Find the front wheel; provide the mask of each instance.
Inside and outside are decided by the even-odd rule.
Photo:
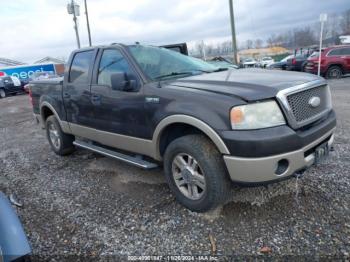
[[[74,144],[73,146],[74,136],[63,133],[63,132],[57,119],[54,115],[52,115],[47,118],[45,126],[46,128],[46,132],[47,138],[53,151],[57,154],[62,156],[65,155],[71,154],[75,149]]]
[[[166,179],[170,188],[175,195],[177,200],[184,206],[193,211],[200,212],[204,212],[212,209],[224,203],[227,198],[231,183],[228,177],[222,156],[210,140],[201,135],[188,135],[174,140],[167,148],[164,157],[164,168]]]
[[[0,89],[0,98],[5,98],[6,96],[6,94],[4,90],[2,89]]]
[[[327,70],[326,74],[326,78],[331,79],[337,79],[341,78],[343,74],[342,69],[338,66],[332,66]]]

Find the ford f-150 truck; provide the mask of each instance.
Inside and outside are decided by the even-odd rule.
[[[227,70],[164,48],[140,45],[115,44],[77,50],[70,55],[64,77],[31,83],[31,97],[35,116],[45,129],[52,150],[59,155],[71,154],[76,146],[91,150],[145,168],[154,168],[163,164],[165,176],[170,188],[180,203],[193,211],[204,212],[225,202],[232,182],[257,185],[282,180],[304,170],[325,157],[333,143],[336,118],[332,106],[329,86],[324,79],[311,74],[253,69]]]

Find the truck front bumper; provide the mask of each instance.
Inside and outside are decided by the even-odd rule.
[[[281,180],[290,176],[301,170],[308,168],[315,163],[315,151],[316,147],[324,143],[328,143],[328,147],[331,148],[334,140],[334,128],[323,135],[311,143],[301,149],[281,154],[264,157],[260,157],[256,158],[246,157],[224,156],[224,160],[226,164],[228,172],[232,181],[245,184],[252,184],[267,183]]]

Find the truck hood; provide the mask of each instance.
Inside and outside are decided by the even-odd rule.
[[[253,101],[271,98],[276,96],[277,93],[281,90],[309,82],[322,79],[315,75],[305,73],[291,72],[261,69],[233,69],[231,70],[204,74],[177,79],[168,83],[168,85],[173,86],[185,87],[230,95],[238,97],[246,101]]]

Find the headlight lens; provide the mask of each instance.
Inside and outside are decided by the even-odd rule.
[[[232,129],[240,130],[249,129],[258,129],[276,126],[287,124],[280,109],[275,101],[271,100],[271,101],[257,103],[244,105],[235,107],[231,109],[230,116],[231,121]]]

